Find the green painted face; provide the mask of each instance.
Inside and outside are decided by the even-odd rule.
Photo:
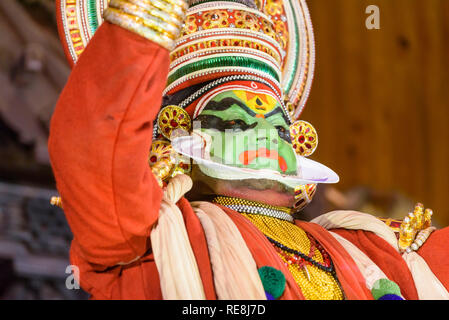
[[[210,155],[213,160],[232,166],[256,169],[270,169],[285,174],[296,174],[296,156],[291,144],[287,119],[281,106],[274,97],[268,94],[246,90],[231,90],[220,93],[210,100],[195,120],[201,123],[200,131],[204,135],[210,136]]]

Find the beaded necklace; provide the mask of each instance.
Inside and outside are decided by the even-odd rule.
[[[280,212],[293,212],[289,208],[269,206],[261,203],[242,199],[227,197],[216,197],[212,201],[232,209],[240,213],[251,221],[267,238],[273,245],[282,260],[288,268],[296,282],[300,288],[305,298],[309,300],[340,300],[345,298],[336,277],[334,266],[329,255],[319,243],[310,235],[294,224],[290,220],[282,219],[274,215],[259,213],[254,209],[248,211],[248,208],[267,208],[267,206]],[[235,209],[238,203],[247,209]],[[230,206],[234,203],[234,207]]]
[[[293,212],[291,209],[282,207],[277,207],[265,204],[247,200],[232,197],[218,196],[213,199],[213,202],[220,204],[228,208],[241,213],[261,215],[272,217],[286,221],[293,222],[294,220],[291,214]]]
[[[283,251],[285,251],[299,258],[295,258],[295,260],[299,260],[301,263],[301,265],[305,265],[307,262],[317,267],[322,270],[330,273],[335,274],[335,270],[332,262],[329,256],[321,246],[318,242],[309,236],[309,234],[306,234],[311,242],[311,249],[309,255],[305,255],[305,254],[299,251],[292,249],[273,239],[267,236],[267,238],[270,242]],[[323,258],[323,263],[313,260],[312,256],[315,252],[315,248],[319,250]]]

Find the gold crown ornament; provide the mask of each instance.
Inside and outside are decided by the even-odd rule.
[[[424,205],[418,202],[415,206],[414,211],[410,213],[405,217],[400,226],[399,231],[399,238],[398,242],[399,248],[401,252],[408,252],[417,251],[421,247],[431,234],[436,228],[432,227],[431,218],[434,212],[430,209],[424,209]]]

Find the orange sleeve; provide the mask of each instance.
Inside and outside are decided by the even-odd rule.
[[[81,252],[82,258],[93,264],[105,267],[131,261],[148,251],[150,231],[158,216],[162,192],[149,168],[147,159],[151,142],[153,123],[161,104],[162,94],[166,82],[169,65],[168,51],[154,43],[119,27],[106,22],[100,27],[76,64],[60,97],[51,121],[49,144],[49,152],[58,190],[61,195],[65,214]]]

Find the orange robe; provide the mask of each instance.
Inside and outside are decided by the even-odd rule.
[[[71,263],[80,267],[80,285],[95,299],[162,299],[157,268],[151,251],[150,232],[158,217],[162,192],[148,166],[147,158],[151,142],[153,122],[160,107],[169,67],[169,52],[152,42],[112,24],[105,22],[97,31],[74,68],[57,104],[51,123],[49,149],[56,182],[64,204],[64,211],[74,236],[70,251]],[[399,254],[390,248],[386,242],[370,232],[334,230],[354,243],[382,268],[384,272],[400,285],[405,298],[416,299],[417,294],[409,271]],[[372,299],[364,280],[351,257],[325,229],[313,223],[297,222],[297,224],[315,237],[329,253],[336,267],[337,275],[347,299]],[[281,299],[304,299],[301,291],[271,245],[261,232],[240,214],[224,208],[239,229],[258,266],[272,266],[282,271],[287,279],[286,289]],[[205,234],[188,201],[183,198],[177,204],[182,212],[193,251],[196,258],[207,299],[216,299]],[[420,251],[439,279],[449,290],[448,260],[443,243],[449,236],[447,228],[434,233]]]

